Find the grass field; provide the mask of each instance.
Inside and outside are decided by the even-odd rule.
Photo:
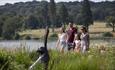
[[[93,48],[89,50],[91,51],[86,54],[80,54],[79,52],[79,54],[72,52],[68,52],[63,54],[57,51],[49,50],[50,56],[49,68],[47,69],[52,70],[115,70],[115,55],[114,57],[115,53],[115,47],[111,48],[106,48],[106,51],[103,53],[99,53],[99,52],[98,48]],[[34,52],[36,51],[29,52],[28,49],[22,48],[23,49],[19,48],[17,50],[9,51],[8,51],[4,49],[0,49],[0,70],[28,70],[29,66],[38,58],[36,53]],[[33,70],[43,70],[43,65],[38,63],[34,68]]]
[[[108,28],[106,27],[106,23],[102,22],[95,22],[93,26],[92,24],[89,28],[89,31],[91,35],[94,34],[98,34],[106,32],[111,32],[112,30],[112,28]],[[38,29],[34,30],[28,30],[18,33],[21,35],[30,35],[34,37],[40,38],[43,37],[45,30],[43,29]],[[55,31],[55,33],[58,33],[59,32],[59,28],[56,28]],[[52,33],[50,28],[50,30],[50,36]],[[80,30],[80,26],[78,26],[79,28]],[[115,33],[113,33],[114,35],[115,37]]]
[[[89,29],[90,32],[94,33],[98,32],[96,33],[101,32],[111,32],[112,30],[112,28],[108,28],[106,27],[106,23],[102,22],[95,22],[93,26],[92,24]]]

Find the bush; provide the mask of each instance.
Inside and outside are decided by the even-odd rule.
[[[104,37],[113,37],[113,34],[109,32],[106,32],[101,35]]]
[[[1,38],[0,36],[0,40],[3,40],[2,36]]]
[[[20,36],[17,32],[14,37],[15,40],[19,40],[20,38]]]
[[[0,50],[0,70],[12,70],[10,67],[12,60],[12,56],[7,52],[6,51]]]
[[[23,38],[26,40],[31,40],[31,37],[28,35]]]
[[[49,36],[51,37],[57,37],[59,36],[55,33],[54,33]]]
[[[109,23],[108,23],[107,22],[106,27],[109,27],[107,28],[112,27]]]

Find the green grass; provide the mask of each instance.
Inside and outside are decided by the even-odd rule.
[[[51,59],[50,58],[49,66],[49,70],[115,70],[115,59],[114,54],[115,54],[114,52],[115,48],[107,48],[107,51],[104,53],[100,54],[97,48],[93,48],[89,50],[91,51],[86,54],[82,54],[80,53],[78,54],[73,52],[69,52],[63,53],[63,54],[57,51],[51,50],[49,50]],[[1,49],[0,52],[0,70],[28,70],[29,66],[38,58],[36,53],[35,51],[29,52],[29,49],[21,48],[23,49],[19,48],[16,50],[10,51],[4,50],[6,49]],[[43,70],[43,65],[38,63],[34,69],[35,70]]]

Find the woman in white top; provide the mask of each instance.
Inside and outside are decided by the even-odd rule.
[[[58,39],[56,47],[59,47],[60,48],[60,52],[62,52],[63,54],[64,50],[64,49],[66,46],[67,34],[65,33],[65,29],[64,28],[60,28],[60,33],[58,35]]]
[[[81,31],[81,37],[80,35],[81,41],[81,49],[83,53],[84,53],[89,50],[89,32],[88,34],[87,30],[85,26],[82,26]]]

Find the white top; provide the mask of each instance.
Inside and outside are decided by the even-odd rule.
[[[89,43],[88,40],[89,42],[89,34],[87,32],[86,34],[82,33],[81,36],[81,42],[82,48],[84,46],[88,47]]]
[[[75,47],[80,47],[81,43],[81,42],[82,41],[78,40],[73,41],[75,42]]]
[[[60,42],[66,42],[66,33],[61,33],[63,34],[59,34],[59,38]]]

